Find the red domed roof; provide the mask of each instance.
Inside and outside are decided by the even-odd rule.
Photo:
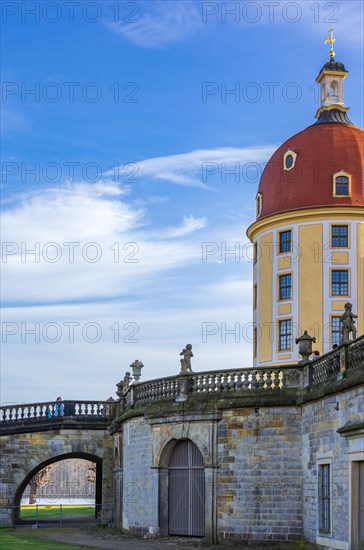
[[[358,206],[363,204],[364,188],[364,132],[351,124],[318,124],[311,126],[291,137],[277,149],[267,164],[262,175],[258,191],[262,196],[262,206],[261,213],[258,219],[277,213],[292,210],[314,207],[347,205]],[[333,197],[333,175],[339,172],[344,172],[351,175],[351,196]],[[296,154],[294,167],[289,170],[284,170],[284,156],[289,150]]]

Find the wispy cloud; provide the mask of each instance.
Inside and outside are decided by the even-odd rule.
[[[197,4],[192,0],[173,0],[165,1],[155,0],[152,2],[145,2],[137,4],[138,8],[138,12],[129,21],[117,22],[108,22],[107,25],[111,30],[137,46],[149,48],[158,48],[170,43],[182,41],[201,26],[201,16]]]
[[[3,213],[2,223],[3,245],[3,268],[2,288],[9,304],[26,303],[31,304],[62,303],[77,301],[92,301],[115,298],[133,293],[148,280],[167,271],[181,266],[187,261],[192,263],[201,261],[199,248],[190,244],[188,240],[189,236],[206,225],[206,218],[184,217],[181,224],[169,229],[150,231],[147,211],[141,208],[135,208],[125,200],[124,191],[114,184],[101,181],[93,185],[83,183],[69,184],[24,196]]]
[[[232,168],[236,163],[240,163],[240,170],[249,163],[262,163],[266,162],[274,151],[277,146],[271,145],[244,148],[236,148],[230,147],[211,149],[202,149],[193,151],[186,153],[148,159],[138,162],[138,177],[147,179],[158,180],[163,180],[178,185],[193,187],[198,187],[208,189],[213,189],[208,183],[213,172],[221,170],[224,162],[227,168]],[[112,176],[113,171],[105,172],[105,176]]]
[[[183,222],[181,226],[176,228],[169,231],[169,237],[181,237],[192,233],[198,230],[206,227],[207,223],[207,217],[200,218],[196,218],[192,215],[188,216],[189,217],[184,217]]]

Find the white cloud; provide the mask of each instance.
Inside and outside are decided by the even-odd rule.
[[[212,223],[207,232],[207,216],[198,216],[187,210],[181,220],[175,217],[175,226],[153,225],[147,208],[166,199],[155,194],[153,200],[138,201],[128,196],[128,190],[119,187],[106,177],[96,184],[69,183],[18,197],[5,209],[2,222],[4,242],[14,242],[19,248],[17,254],[11,254],[2,265],[2,293],[10,307],[3,309],[3,322],[25,323],[30,329],[36,324],[59,323],[62,330],[62,339],[53,345],[42,338],[39,344],[32,341],[32,336],[21,342],[21,330],[5,345],[3,379],[8,400],[29,401],[53,398],[48,392],[57,371],[57,392],[68,398],[101,398],[109,396],[115,383],[120,380],[131,362],[138,357],[146,363],[144,379],[178,373],[180,347],[191,341],[196,353],[195,370],[207,370],[217,365],[225,368],[250,365],[251,342],[243,337],[228,336],[224,342],[221,335],[222,327],[233,328],[239,323],[249,323],[251,286],[247,279],[250,266],[227,262],[216,267],[212,257],[207,263],[202,261],[202,240],[232,243],[242,241],[242,227],[235,214],[222,225]],[[148,178],[159,180],[161,173],[185,178],[187,173],[195,185],[201,182],[201,163],[264,162],[274,148],[268,146],[248,149],[227,148],[203,150],[142,161],[139,175],[147,182]],[[80,331],[87,322],[97,322],[102,330],[102,340],[93,344],[80,337]],[[51,241],[61,247],[62,256],[58,262],[44,261],[44,249]],[[84,246],[92,242],[99,246],[102,253],[100,260],[94,263],[85,261]],[[128,323],[135,323],[139,326],[137,344],[124,342]],[[218,332],[203,342],[201,329],[206,322],[218,327]],[[22,263],[21,243],[31,250],[39,243],[39,263],[31,253]],[[77,323],[75,343],[68,342],[66,322]],[[77,243],[74,262],[69,262],[69,249],[63,245],[68,242]],[[114,323],[119,323],[122,340],[117,344],[112,340]],[[25,352],[28,358],[23,370],[21,358]],[[23,380],[22,391],[19,395],[19,376]],[[55,250],[49,249],[50,258]],[[238,279],[230,274],[239,273]]]
[[[192,151],[187,153],[171,155],[143,160],[137,163],[139,169],[138,176],[141,178],[149,178],[153,180],[162,180],[179,185],[191,187],[198,187],[207,189],[211,189],[210,183],[215,175],[220,173],[224,162],[227,168],[232,168],[236,163],[240,164],[241,171],[243,171],[243,166],[249,166],[250,163],[255,163],[261,165],[267,161],[276,148],[274,145],[266,145],[247,148],[235,148],[231,147],[211,149],[201,149]],[[104,175],[111,176],[113,172],[108,170]]]
[[[166,232],[171,237],[181,237],[192,233],[200,229],[203,229],[207,224],[207,217],[200,218],[196,218],[191,214],[190,216],[184,217],[183,222],[181,226],[170,230]]]
[[[118,22],[108,22],[107,25],[111,30],[137,46],[152,48],[157,48],[170,43],[182,41],[201,26],[201,15],[197,4],[191,0],[171,0],[167,1],[155,0],[151,2],[138,3],[138,12],[129,22],[127,17],[126,21]]]
[[[114,298],[141,291],[146,280],[183,265],[200,261],[200,249],[189,242],[189,236],[206,225],[206,218],[185,217],[179,226],[155,231],[150,231],[147,214],[142,208],[134,208],[124,200],[124,191],[109,182],[93,184],[70,184],[21,197],[20,202],[4,212],[2,220],[3,252],[3,264],[2,291],[7,303],[57,303],[71,301],[89,301]]]
[[[3,265],[2,290],[7,303],[45,304],[78,301],[108,300],[137,293],[143,295],[145,285],[150,285],[152,280],[159,279],[171,270],[201,262],[201,240],[196,235],[207,227],[207,216],[185,215],[180,223],[172,227],[164,226],[154,227],[149,220],[147,206],[134,206],[131,200],[127,201],[126,191],[107,178],[95,184],[71,183],[22,196],[4,211],[2,222],[3,250],[9,253]],[[218,167],[224,162],[228,164],[266,161],[274,147],[269,146],[244,149],[232,148],[193,151],[188,153],[144,160],[140,164],[140,178],[162,179],[164,175],[170,182],[177,176],[183,179],[189,178],[195,186],[201,185],[201,172],[203,163]],[[236,232],[234,219],[228,226],[212,228],[205,240],[210,241],[216,238],[217,242],[231,239],[231,231]],[[37,250],[35,255],[26,251]]]

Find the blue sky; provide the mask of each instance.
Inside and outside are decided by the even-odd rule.
[[[318,103],[315,79],[329,52],[324,40],[331,25],[335,27],[336,59],[344,62],[350,74],[345,82],[345,96],[352,121],[362,127],[363,5],[361,1],[315,2],[203,2],[196,0],[153,0],[132,2],[75,2],[72,10],[66,2],[2,2],[2,240],[2,403],[45,401],[56,397],[100,399],[109,397],[135,357],[144,362],[143,380],[175,374],[179,372],[179,351],[189,342],[193,344],[195,371],[251,365],[252,279],[251,251],[244,230],[255,218],[255,196],[261,171],[275,148],[290,136],[313,123]],[[223,253],[235,248],[237,255]]]

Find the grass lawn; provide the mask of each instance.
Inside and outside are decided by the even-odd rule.
[[[89,548],[60,543],[53,541],[43,539],[39,532],[28,534],[22,529],[15,529],[8,528],[4,529],[0,529],[0,548],[3,550],[83,550],[89,550]]]
[[[74,519],[83,518],[92,519],[95,515],[95,506],[70,506],[62,505],[62,518],[65,519],[70,518]],[[38,519],[50,520],[54,519],[58,521],[60,517],[60,505],[51,505],[47,506],[38,506]],[[20,518],[24,520],[35,520],[37,511],[35,505],[30,506],[21,506]]]

